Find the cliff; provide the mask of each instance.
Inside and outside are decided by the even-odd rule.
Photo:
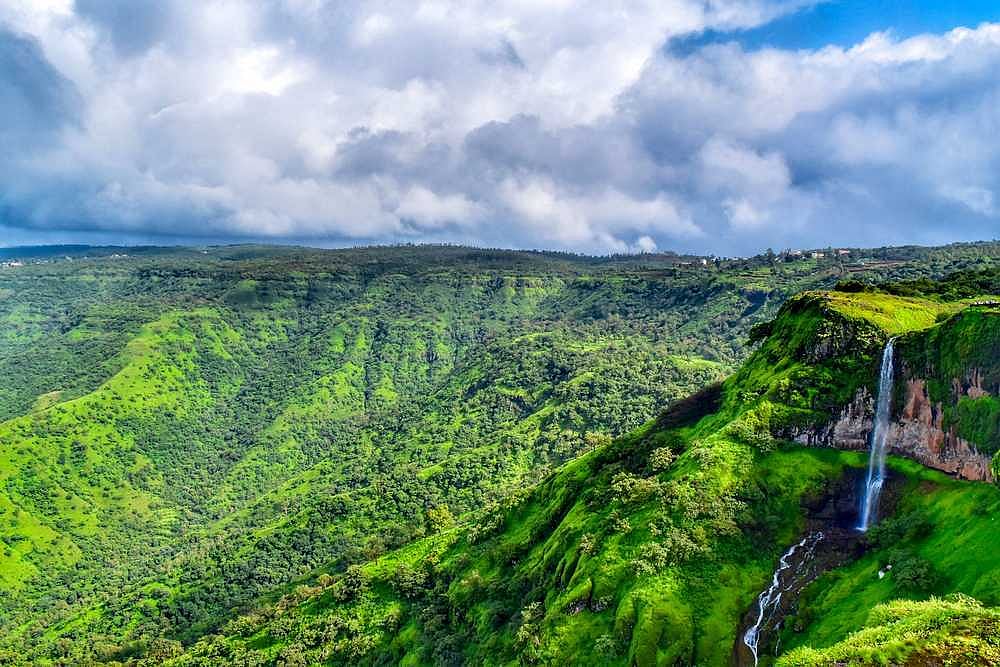
[[[893,421],[887,437],[890,451],[963,479],[994,482],[998,478],[994,459],[1000,447],[1000,401],[997,396],[1000,374],[1000,310],[973,306],[944,319],[933,327],[903,334],[895,362],[899,368],[894,394]],[[851,400],[825,422],[803,425],[790,431],[792,439],[802,444],[860,450],[866,449],[873,425],[874,399],[872,390],[866,385],[858,389]]]
[[[992,456],[958,435],[956,425],[945,425],[944,420],[945,410],[940,402],[936,403],[930,399],[925,380],[915,378],[906,380],[902,410],[892,424],[887,437],[890,452],[913,459],[926,466],[952,474],[963,479],[992,482],[996,480],[991,464]],[[834,419],[823,425],[803,429],[792,436],[796,442],[810,446],[826,446],[852,450],[864,450],[868,448],[869,439],[873,426],[874,398],[867,388],[860,389],[855,397]]]

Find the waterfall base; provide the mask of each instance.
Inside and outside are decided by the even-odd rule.
[[[806,530],[796,542],[803,544],[799,549],[790,550],[779,564],[772,581],[772,590],[765,614],[761,615],[761,603],[771,589],[763,591],[754,601],[741,619],[733,651],[733,662],[739,667],[752,667],[759,664],[768,664],[778,648],[777,642],[786,618],[795,612],[801,591],[810,583],[825,572],[860,557],[865,551],[865,534],[857,530],[859,519],[859,502],[866,482],[866,470],[852,470],[831,487],[824,495],[804,504],[807,514]],[[893,479],[888,477],[882,498],[883,513],[889,514],[895,503],[897,489]],[[822,533],[822,539],[810,540],[809,536]],[[746,639],[749,631],[752,640],[748,646]]]

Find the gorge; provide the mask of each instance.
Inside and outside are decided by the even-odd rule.
[[[12,382],[0,389],[0,541],[0,665],[225,665],[537,664],[826,666],[912,654],[940,658],[942,627],[990,665],[990,618],[1000,601],[1000,569],[994,557],[1000,499],[991,460],[997,450],[1000,312],[985,295],[1000,292],[1000,272],[976,271],[938,280],[838,284],[836,267],[817,278],[812,267],[768,263],[700,268],[661,259],[596,259],[444,248],[311,251],[238,247],[27,265],[2,274],[0,360]],[[899,270],[904,277],[934,264],[928,254]],[[861,514],[868,505],[877,521],[860,533]],[[749,270],[768,290],[747,287]]]

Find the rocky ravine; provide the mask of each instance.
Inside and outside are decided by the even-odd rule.
[[[895,415],[887,437],[890,452],[911,458],[926,466],[952,474],[963,479],[994,482],[990,455],[981,452],[972,444],[958,436],[954,426],[944,429],[942,405],[931,402],[924,379],[910,377],[903,382],[905,390],[902,410]],[[794,441],[810,446],[823,446],[857,450],[867,450],[869,436],[873,427],[874,399],[868,389],[862,388],[835,419],[822,426],[796,431],[791,434]],[[978,381],[979,373],[973,372],[967,382],[956,380],[954,384],[955,394],[973,398],[989,394]]]

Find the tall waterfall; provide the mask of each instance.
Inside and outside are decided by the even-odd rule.
[[[882,358],[874,424],[871,437],[870,454],[867,478],[860,509],[861,517],[858,529],[863,532],[867,530],[877,517],[878,503],[885,476],[885,467],[887,436],[889,428],[894,379],[894,339],[890,339],[885,347]]]

